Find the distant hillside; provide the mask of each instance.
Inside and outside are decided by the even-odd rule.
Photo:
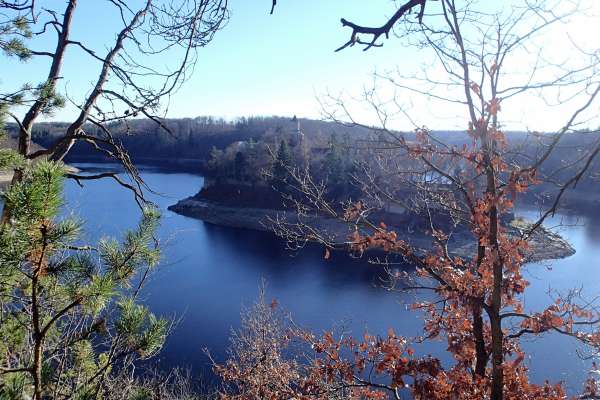
[[[134,161],[140,162],[176,165],[194,168],[203,168],[209,158],[212,147],[223,150],[233,143],[252,139],[257,142],[268,135],[294,135],[297,129],[297,121],[287,117],[260,117],[242,118],[232,121],[209,117],[196,117],[198,118],[169,119],[163,121],[172,133],[167,132],[152,121],[145,119],[135,119],[109,127],[115,138],[121,141]],[[356,138],[368,136],[368,130],[361,128],[350,128],[329,122],[306,119],[299,119],[300,126],[310,145],[324,144],[332,134]],[[68,128],[68,123],[56,122],[36,123],[33,133],[33,141],[45,147],[50,146]],[[86,143],[78,143],[69,154],[67,161],[73,162],[92,159],[99,160],[99,155]],[[89,124],[85,129],[88,134],[99,135],[98,128]],[[8,125],[9,130],[16,133],[16,125]]]
[[[283,137],[293,146],[299,127],[304,137],[304,145],[315,159],[324,158],[334,136],[345,147],[356,145],[362,148],[363,140],[373,136],[368,128],[348,127],[330,122],[309,119],[272,116],[241,118],[231,121],[210,117],[167,119],[162,122],[169,128],[170,133],[161,128],[154,122],[147,119],[133,119],[110,126],[111,131],[116,139],[121,141],[130,154],[134,162],[166,166],[209,174],[225,176],[235,173],[235,158],[238,152],[239,143],[256,142],[259,149],[263,146],[275,147]],[[600,133],[568,134],[545,163],[542,172],[558,171],[553,177],[559,181],[572,174],[575,168],[564,168],[565,164],[573,163],[580,164],[586,153],[600,138]],[[526,165],[542,153],[549,142],[549,136],[541,134],[528,134],[524,132],[508,132],[507,136],[512,160],[515,164]],[[34,128],[33,141],[46,148],[63,134],[69,124],[58,122],[37,123]],[[104,161],[87,143],[78,143],[69,154],[66,162],[91,161]],[[448,145],[459,147],[472,140],[464,131],[437,131],[432,135]],[[596,160],[590,169],[592,180],[578,184],[577,192],[586,194],[599,192],[595,179],[600,176],[600,161]],[[256,169],[263,169],[270,161],[263,150],[259,151]],[[228,162],[211,169],[210,160],[221,153]],[[353,153],[342,149],[340,156],[348,163],[352,163]],[[99,136],[98,127],[86,125],[86,133]],[[8,130],[16,134],[16,125],[7,124]],[[11,140],[2,145],[16,146],[16,141]],[[408,133],[407,138],[412,139],[414,134]],[[546,186],[542,190],[551,190]]]
[[[15,138],[8,135],[0,135],[0,148],[9,148],[15,150],[19,149],[18,148],[18,142]],[[43,148],[34,142],[32,145],[32,151],[37,151]]]

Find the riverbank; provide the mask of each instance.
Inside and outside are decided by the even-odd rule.
[[[168,209],[182,215],[199,219],[214,225],[263,231],[273,231],[273,221],[280,219],[293,224],[297,219],[296,212],[261,208],[234,207],[200,199],[194,195],[168,207]],[[575,254],[575,249],[562,237],[544,228],[540,228],[531,237],[529,241],[530,248],[524,255],[528,263],[546,260],[566,258]],[[325,232],[335,240],[341,241],[346,240],[352,228],[343,222],[331,218],[321,217],[310,217],[302,220],[321,232]],[[388,226],[398,234],[398,238],[404,240],[415,248],[425,251],[431,249],[433,245],[431,236],[424,232],[407,228],[402,226]],[[449,243],[449,248],[452,254],[462,257],[472,257],[476,252],[476,245],[470,232],[454,232]],[[516,219],[509,224],[509,235],[518,235],[525,231],[531,226],[531,222],[521,219]]]

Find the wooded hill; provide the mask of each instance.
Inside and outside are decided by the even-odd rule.
[[[252,139],[258,142],[264,135],[295,134],[298,127],[297,121],[290,117],[258,117],[240,118],[232,121],[210,117],[196,117],[198,118],[168,119],[162,121],[169,131],[162,128],[153,121],[146,119],[133,119],[110,126],[110,130],[116,139],[122,142],[134,162],[141,162],[155,164],[164,164],[186,168],[203,168],[208,160],[213,147],[223,150],[233,143]],[[310,145],[324,144],[331,135],[343,136],[348,135],[355,138],[368,136],[368,130],[356,127],[346,127],[333,123],[307,119],[299,119],[300,126]],[[37,123],[33,130],[33,141],[44,147],[48,147],[64,133],[69,124],[60,122]],[[77,143],[67,157],[70,162],[90,160],[100,161],[102,157],[90,146],[84,143]],[[100,135],[99,129],[90,124],[85,127],[86,134]],[[16,132],[17,126],[8,124],[9,131]]]
[[[233,120],[202,116],[197,118],[167,119],[161,121],[169,130],[162,129],[156,122],[146,119],[131,119],[110,125],[111,134],[126,148],[134,162],[165,166],[197,172],[222,178],[236,178],[242,166],[254,175],[258,175],[261,169],[268,169],[273,160],[265,149],[266,145],[276,152],[283,138],[293,149],[300,133],[309,163],[324,161],[335,170],[339,158],[343,158],[343,165],[350,166],[360,151],[348,151],[348,147],[365,148],[378,132],[361,127],[351,127],[329,122],[308,119],[273,116],[269,117],[244,117]],[[541,170],[556,180],[569,175],[585,157],[586,149],[592,148],[591,144],[600,140],[600,133],[594,132],[566,135]],[[513,162],[522,166],[544,150],[551,140],[548,134],[517,132],[508,132],[507,136]],[[36,123],[33,132],[34,143],[49,148],[64,132],[69,124],[60,122]],[[88,144],[81,142],[76,144],[68,156],[66,162],[103,161],[103,157]],[[576,192],[580,195],[600,197],[600,192],[593,183],[600,174],[600,164],[596,162],[590,169],[590,176],[577,185]],[[449,146],[460,147],[472,139],[463,131],[441,131],[432,133],[434,137]],[[101,135],[99,129],[90,124],[85,129],[87,134]],[[17,128],[15,124],[7,124],[8,132],[15,133]],[[239,148],[244,143],[255,143],[256,147]],[[413,132],[406,135],[408,140],[413,138]],[[220,159],[215,164],[215,156]],[[336,182],[339,188],[342,182]],[[550,190],[547,186],[542,190]],[[568,168],[564,166],[575,164]],[[321,172],[328,172],[321,168]]]
[[[277,116],[265,117],[244,117],[233,120],[228,120],[207,116],[201,116],[196,118],[166,119],[161,121],[170,131],[165,130],[153,121],[146,119],[132,119],[114,124],[109,128],[115,138],[122,142],[134,161],[139,160],[173,161],[186,159],[207,162],[213,147],[223,150],[233,143],[252,139],[258,143],[264,136],[295,134],[299,126],[294,118]],[[366,139],[374,132],[366,128],[344,126],[336,123],[303,118],[299,118],[300,127],[309,146],[324,146],[331,136],[346,137],[352,141]],[[33,141],[43,147],[48,147],[63,134],[69,124],[64,122],[40,122],[33,127]],[[559,159],[572,156],[600,138],[600,134],[597,132],[589,134],[578,134],[568,135],[561,141],[560,150],[555,158]],[[507,132],[510,146],[521,152],[530,154],[535,151],[540,151],[540,135],[522,132]],[[460,146],[471,139],[464,131],[440,131],[433,134],[448,145]],[[90,158],[97,159],[101,157],[92,147],[83,143],[78,143],[68,156],[68,161]],[[86,134],[100,135],[100,129],[90,124],[85,127]],[[7,130],[11,133],[16,133],[17,128],[16,124],[7,123]],[[406,137],[411,138],[410,132]]]

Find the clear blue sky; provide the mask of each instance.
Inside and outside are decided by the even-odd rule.
[[[175,112],[181,115],[192,115],[196,113],[205,113],[230,116],[256,114],[294,114],[318,117],[319,109],[315,96],[327,90],[337,91],[344,88],[360,89],[375,68],[392,67],[398,62],[399,43],[390,41],[383,48],[364,53],[356,48],[334,54],[334,49],[349,39],[349,30],[341,28],[340,17],[376,24],[380,24],[393,10],[388,0],[374,0],[369,3],[380,3],[379,8],[360,0],[327,1],[321,0],[281,1],[274,15],[268,15],[269,0],[232,0],[231,5],[232,15],[230,23],[216,38],[213,44],[201,53],[199,66],[192,81],[182,92],[182,98],[194,98],[194,103],[180,108]]]
[[[292,114],[315,117],[319,115],[319,107],[314,95],[329,88],[335,90],[346,87],[361,87],[376,66],[393,65],[399,60],[394,54],[398,49],[394,42],[387,43],[385,47],[365,54],[359,50],[334,53],[334,49],[348,40],[349,32],[341,27],[340,16],[366,23],[380,24],[393,10],[393,4],[387,0],[372,0],[370,6],[360,0],[325,1],[321,0],[280,0],[275,15],[269,15],[270,0],[230,0],[231,18],[226,27],[217,34],[213,42],[199,51],[199,60],[193,77],[172,100],[169,117],[193,117],[199,115],[212,115],[229,117],[253,115]],[[112,8],[97,0],[80,1],[76,11],[72,33],[74,39],[89,43],[102,54],[120,27]],[[70,48],[64,68],[64,79],[61,86],[73,97],[78,99],[91,85],[99,66],[75,48]],[[25,63],[1,58],[0,62],[1,82],[3,86],[13,87],[27,81],[42,82],[47,71],[48,61],[43,58]],[[36,50],[52,50],[54,37],[52,33],[32,47]],[[73,116],[75,109],[68,107],[55,115],[53,119],[62,120]],[[60,10],[65,0],[47,0],[38,2],[38,8],[47,4]]]
[[[199,60],[194,75],[171,100],[168,117],[194,117],[200,115],[212,115],[230,118],[254,115],[297,115],[301,117],[319,117],[321,111],[317,98],[327,91],[359,95],[363,87],[372,85],[371,73],[399,67],[406,71],[417,70],[421,62],[430,58],[425,52],[403,47],[397,39],[386,40],[384,46],[364,52],[356,46],[335,54],[334,49],[349,39],[349,29],[341,27],[340,17],[366,25],[380,25],[395,9],[393,1],[386,0],[279,0],[275,15],[269,15],[270,0],[230,0],[231,18],[227,26],[217,34],[213,42],[199,52]],[[119,26],[113,10],[102,1],[83,0],[76,12],[72,38],[91,43],[92,47],[104,54]],[[99,66],[74,48],[69,51],[60,88],[75,100],[80,100],[96,78]],[[457,110],[415,99],[409,95],[402,98],[413,111],[417,122],[435,128],[455,128],[464,126],[464,119]],[[47,60],[42,59],[24,63],[0,58],[0,83],[4,90],[28,82],[42,82],[47,71]],[[524,100],[511,110],[510,118],[527,126],[548,124],[539,129],[551,129],[549,122],[555,125],[560,123],[556,115],[541,116],[542,105],[535,109],[530,101]],[[571,34],[597,39],[600,35],[600,24],[579,24],[566,27]],[[76,108],[69,106],[53,115],[53,120],[69,120],[76,114]],[[550,40],[559,52],[570,47],[565,35]],[[47,41],[32,46],[37,50],[51,50],[53,35],[49,35]],[[39,5],[63,6],[64,0],[38,0]],[[354,109],[366,122],[374,122],[373,116],[362,109]],[[600,10],[600,0],[586,0],[595,10]],[[493,3],[485,0],[480,3],[486,7]],[[405,121],[399,123],[399,127],[409,127]]]

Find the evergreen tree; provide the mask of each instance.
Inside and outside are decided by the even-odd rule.
[[[284,190],[286,185],[286,181],[289,176],[288,168],[291,166],[292,162],[291,152],[287,143],[284,139],[282,139],[279,146],[276,157],[273,163],[272,168],[272,183],[274,187],[278,190]]]
[[[223,173],[223,161],[224,155],[223,151],[218,149],[214,145],[209,154],[209,159],[207,163],[207,173],[215,178],[219,178]]]
[[[19,60],[24,61],[30,58],[32,53],[25,43],[24,39],[26,40],[32,38],[31,22],[28,18],[20,14],[16,14],[5,19],[0,24],[0,48],[8,57],[17,57]],[[8,17],[5,13],[3,17]]]
[[[239,151],[236,154],[234,162],[234,172],[236,180],[241,181],[245,179],[247,175],[247,171],[249,166],[248,161],[246,156],[243,152]]]
[[[152,357],[161,348],[168,330],[168,321],[156,317],[135,301],[148,273],[158,262],[159,254],[153,235],[159,216],[155,209],[146,209],[137,229],[127,233],[121,242],[105,239],[95,247],[81,245],[77,239],[82,224],[74,219],[57,219],[62,200],[63,168],[60,164],[43,161],[24,169],[22,180],[13,184],[3,196],[8,218],[0,229],[0,399],[74,398],[78,399],[117,398],[110,393],[113,384],[131,373],[131,367],[136,360]]]
[[[329,185],[335,188],[346,183],[345,168],[341,147],[336,138],[335,135],[331,135],[328,144],[328,148],[323,162],[325,171]]]

